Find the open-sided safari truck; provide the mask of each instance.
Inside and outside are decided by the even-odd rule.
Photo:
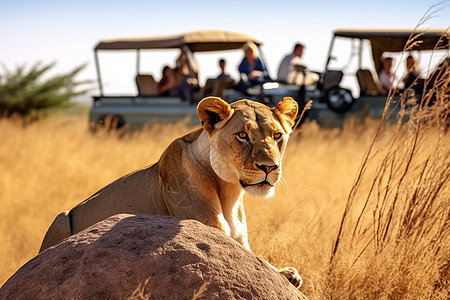
[[[91,130],[106,126],[114,129],[124,127],[130,130],[140,129],[147,122],[175,122],[186,119],[192,122],[199,122],[197,115],[195,102],[206,96],[211,95],[221,96],[223,90],[233,86],[233,82],[229,80],[210,79],[197,90],[193,103],[181,99],[178,95],[170,96],[159,96],[157,92],[157,83],[154,78],[153,74],[142,74],[141,69],[141,52],[152,50],[179,50],[189,62],[190,73],[195,65],[196,67],[195,54],[202,52],[209,52],[241,49],[246,42],[252,42],[259,46],[262,42],[251,36],[240,33],[217,30],[205,30],[173,35],[149,37],[116,39],[100,41],[95,47],[95,57],[100,95],[94,96],[93,103],[89,116]],[[134,51],[136,56],[136,82],[138,94],[129,96],[113,95],[105,95],[99,59],[99,54],[106,51],[127,52],[123,50]],[[153,64],[163,65],[160,61],[152,61]]]
[[[378,75],[381,69],[381,61],[384,54],[395,55],[402,59],[397,63],[404,64],[407,56],[411,53],[421,58],[425,52],[433,56],[438,56],[438,62],[449,58],[449,45],[450,29],[427,29],[423,30],[417,29],[339,29],[334,31],[325,65],[324,72],[320,74],[320,78],[315,87],[318,95],[312,109],[309,114],[309,118],[317,121],[319,125],[335,127],[342,125],[344,119],[355,114],[377,118],[381,118],[387,98],[380,87]],[[372,59],[366,59],[365,66],[363,56],[369,46]],[[353,93],[347,85],[356,83],[357,88]],[[435,71],[431,70],[426,74],[422,74],[425,78],[433,76]],[[347,48],[346,57],[342,57],[342,49],[345,45]],[[396,73],[397,79],[401,79],[403,74]],[[394,100],[400,99],[399,92]],[[339,50],[339,54],[334,54]]]
[[[380,90],[378,75],[383,54],[414,53],[432,52],[442,60],[448,57],[450,29],[429,29],[423,30],[417,29],[339,29],[334,31],[325,64],[324,72],[311,72],[304,68],[294,68],[290,75],[292,82],[288,83],[268,82],[259,87],[253,88],[252,96],[245,96],[233,90],[233,82],[209,78],[196,94],[196,101],[208,95],[221,96],[228,102],[245,97],[260,101],[270,105],[276,105],[284,96],[290,96],[302,103],[310,99],[314,101],[312,108],[307,114],[307,118],[316,121],[320,126],[331,127],[340,127],[346,118],[353,116],[380,118],[388,96]],[[211,52],[241,49],[246,42],[252,42],[259,46],[263,43],[252,36],[240,33],[217,30],[204,30],[175,35],[151,37],[117,39],[100,41],[95,48],[95,55],[100,96],[95,96],[89,117],[90,127],[93,131],[100,126],[115,128],[125,127],[131,130],[139,129],[147,122],[176,122],[182,120],[189,120],[194,123],[199,122],[194,103],[182,101],[178,96],[157,96],[157,84],[152,74],[141,73],[141,53],[148,51],[159,51],[178,50],[185,54],[191,65],[197,65],[195,60],[197,53]],[[136,57],[136,77],[137,95],[126,96],[118,95],[105,95],[103,86],[98,53],[110,51],[117,52],[134,50]],[[411,39],[417,42],[406,52],[406,47]],[[370,58],[362,57],[371,52]],[[395,74],[399,79],[404,74]],[[353,92],[350,86],[356,86]],[[397,93],[396,100],[401,97]],[[160,60],[153,63],[161,64]],[[403,55],[402,60],[408,55]]]

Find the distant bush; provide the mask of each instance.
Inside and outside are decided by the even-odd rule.
[[[19,116],[29,121],[35,120],[51,109],[60,108],[67,106],[71,97],[85,93],[86,90],[76,91],[78,86],[88,83],[88,81],[76,81],[75,78],[86,66],[82,65],[65,74],[52,76],[47,76],[48,72],[56,65],[53,63],[43,65],[40,61],[29,68],[25,65],[18,66],[14,71],[10,71],[5,68],[3,74],[0,74],[0,117],[6,117]]]

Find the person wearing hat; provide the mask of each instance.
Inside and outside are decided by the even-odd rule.
[[[279,66],[278,72],[277,79],[280,82],[286,83],[289,71],[291,70],[292,66],[292,62],[295,57],[295,61],[298,61],[302,57],[305,46],[301,43],[297,42],[295,45],[292,53],[286,55],[282,60]]]

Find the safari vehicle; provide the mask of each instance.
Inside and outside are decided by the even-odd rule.
[[[245,97],[274,106],[285,96],[291,96],[302,104],[310,99],[314,101],[312,107],[306,115],[307,119],[316,121],[322,127],[341,127],[346,118],[353,116],[381,118],[387,98],[380,88],[377,75],[380,70],[381,57],[385,53],[397,55],[403,53],[410,37],[420,42],[411,49],[415,53],[432,52],[443,58],[448,57],[450,29],[431,29],[423,30],[417,29],[339,29],[334,31],[325,64],[324,72],[315,72],[302,68],[294,68],[290,75],[292,79],[289,84],[272,81],[251,89],[250,96],[244,96],[233,89],[233,82],[221,82],[215,79],[208,79],[196,96],[196,101],[207,95],[221,96],[229,102]],[[140,53],[149,50],[162,50],[177,49],[184,51],[192,62],[199,53],[241,49],[244,44],[249,41],[259,46],[263,43],[251,36],[245,34],[218,30],[207,30],[167,36],[136,38],[130,38],[100,41],[95,48],[95,55],[100,96],[95,96],[89,117],[91,130],[95,130],[99,125],[114,128],[126,127],[131,130],[139,129],[147,122],[176,122],[184,119],[194,123],[199,122],[196,112],[196,106],[182,100],[178,97],[162,97],[157,95],[155,79],[152,74],[141,73]],[[139,94],[130,96],[116,95],[105,95],[99,63],[99,53],[109,51],[118,52],[132,49],[136,55],[136,83]],[[363,56],[371,51],[371,60]],[[343,47],[346,53],[344,64],[342,52]],[[402,73],[395,76],[401,77]]]
[[[398,63],[403,63],[407,55],[401,56],[404,52],[417,54],[422,58],[424,51],[442,60],[449,57],[449,47],[450,29],[430,29],[422,30],[417,29],[339,29],[334,31],[323,73],[319,73],[320,77],[317,83],[309,88],[315,89],[315,102],[308,117],[317,121],[319,125],[335,127],[341,125],[346,117],[357,114],[380,119],[388,96],[381,91],[377,75],[381,69],[381,61],[383,54],[396,55],[403,60]],[[342,57],[338,57],[335,53],[337,49],[342,48],[343,44],[351,47],[347,52],[351,56],[342,63]],[[365,62],[363,56],[366,51],[370,45],[372,64]],[[356,81],[356,90],[352,92],[349,86]],[[406,46],[411,45],[411,41],[420,41],[409,48]],[[403,74],[397,73],[395,77],[400,78]],[[401,98],[397,94],[396,99]],[[355,64],[354,58],[358,59]],[[432,76],[433,72],[427,75]]]
[[[289,96],[299,100],[301,105],[309,100],[313,100],[312,108],[306,114],[307,119],[316,121],[320,126],[329,127],[341,127],[345,119],[351,116],[357,116],[362,119],[366,117],[378,118],[382,116],[388,95],[383,93],[376,74],[380,73],[382,56],[386,53],[402,58],[401,64],[405,60],[407,55],[402,56],[410,42],[419,41],[407,52],[421,55],[427,53],[439,58],[441,61],[449,57],[449,43],[450,29],[431,29],[423,30],[417,29],[339,29],[334,31],[325,64],[324,72],[311,71],[303,66],[294,66],[293,70],[289,72],[287,83],[268,82],[262,85],[260,89],[254,92],[254,98],[262,100],[266,103],[277,103],[282,97]],[[399,89],[393,98],[397,102],[401,98]],[[393,110],[393,117],[399,109],[398,104]],[[371,51],[371,59],[364,57]],[[430,72],[426,77],[432,77],[435,72]],[[396,76],[399,80],[403,74],[397,73]]]
[[[217,30],[205,30],[165,36],[103,40],[95,46],[95,58],[100,96],[93,96],[93,103],[89,114],[90,128],[95,131],[99,126],[114,129],[125,127],[129,130],[140,129],[147,122],[176,122],[182,120],[199,123],[195,103],[183,102],[179,96],[158,96],[156,83],[153,74],[144,74],[141,70],[141,54],[150,50],[156,51],[179,50],[185,54],[191,66],[195,63],[195,55],[202,52],[211,52],[241,49],[246,42],[252,42],[259,46],[263,43],[252,36],[240,33]],[[135,51],[136,61],[136,82],[138,95],[105,95],[99,57],[100,53],[109,52],[122,53],[131,51]],[[221,96],[223,90],[233,86],[233,82],[229,80],[217,80],[212,78],[207,80],[204,86],[200,88],[196,95],[197,101],[205,96],[212,95]]]

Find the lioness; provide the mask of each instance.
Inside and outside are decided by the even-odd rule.
[[[229,104],[217,97],[207,97],[198,104],[197,111],[203,127],[173,141],[164,152],[156,164],[134,172],[116,180],[73,208],[58,215],[51,225],[41,245],[40,252],[67,237],[79,232],[100,221],[118,213],[169,215],[189,219],[195,219],[207,225],[220,229],[250,251],[243,202],[244,192],[259,196],[271,196],[274,192],[274,187],[281,175],[281,160],[298,111],[298,106],[295,100],[286,97],[274,108],[249,100],[242,100]],[[301,278],[293,267],[278,270],[296,286],[301,285]]]

